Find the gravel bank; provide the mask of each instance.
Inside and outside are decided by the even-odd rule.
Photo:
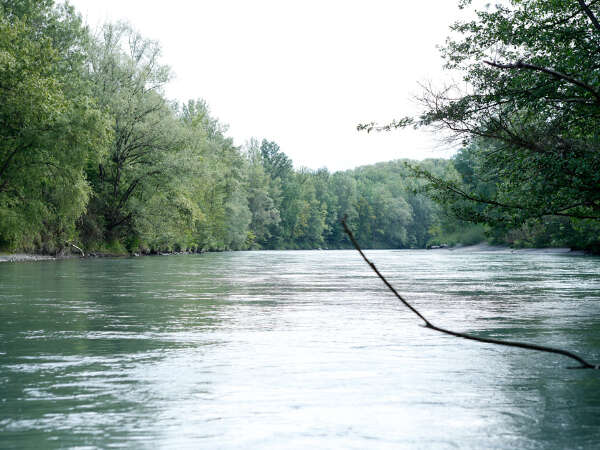
[[[4,255],[0,255],[0,262],[25,262],[36,261],[53,260],[57,259],[55,257],[43,255],[23,254],[8,254]]]

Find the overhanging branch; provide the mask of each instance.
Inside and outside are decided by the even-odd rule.
[[[574,77],[552,69],[523,62],[521,60],[513,64],[503,64],[485,60],[484,63],[496,68],[503,69],[525,69],[545,73],[554,77],[557,79],[562,80],[579,87],[591,93],[595,97],[597,102],[600,103],[600,93],[592,86]]]
[[[589,5],[586,4],[584,0],[578,0],[578,2],[581,7],[592,23],[596,29],[596,32],[600,32],[600,23],[590,8]]]
[[[396,297],[399,300],[425,323],[425,327],[449,335],[479,342],[525,349],[562,355],[577,361],[581,366],[575,368],[588,369],[600,369],[600,365],[593,365],[574,353],[561,349],[533,344],[511,341],[507,341],[480,337],[468,334],[445,329],[436,326],[427,319],[395,290],[395,289],[379,271],[374,264],[366,257],[348,226],[345,217],[341,221],[345,232],[348,236],[352,243],[363,259]]]

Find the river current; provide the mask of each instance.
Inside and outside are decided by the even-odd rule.
[[[270,251],[112,259],[71,260],[0,265],[0,448],[280,448],[431,449],[461,448],[534,449],[595,448],[600,444],[600,371],[567,369],[577,363],[562,356],[465,341],[426,329],[387,290],[354,251]],[[436,250],[432,251],[368,251],[368,256],[406,298],[437,326],[479,335],[561,347],[600,365],[600,258],[567,254]]]

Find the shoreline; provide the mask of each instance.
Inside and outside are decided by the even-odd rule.
[[[85,256],[74,254],[59,256],[55,256],[23,253],[7,254],[0,254],[0,263],[36,262],[43,261],[54,261],[77,258],[82,259],[111,258],[131,258],[143,256],[169,256],[187,254],[198,254],[195,252],[160,252],[156,253],[111,254],[91,253]],[[513,248],[506,246],[500,246],[481,243],[472,245],[426,249],[412,249],[410,250],[442,251],[454,251],[467,253],[482,252],[501,252],[520,253],[545,254],[591,255],[584,250],[576,250],[566,247],[528,248]],[[386,249],[389,250],[408,250],[410,249]],[[343,249],[330,249],[333,250],[345,250]]]
[[[513,248],[508,246],[494,245],[483,243],[464,246],[459,245],[454,247],[449,247],[441,249],[434,249],[437,250],[444,250],[466,252],[501,252],[520,253],[543,254],[561,254],[580,255],[591,254],[583,250],[577,250],[567,247],[552,247],[530,248]]]
[[[26,253],[16,253],[12,254],[4,253],[0,253],[0,263],[7,262],[28,262],[51,261],[55,261],[71,259],[87,259],[110,258],[131,258],[143,256],[167,256],[189,254],[199,254],[205,252],[168,252],[146,253],[117,254],[113,253],[102,253],[92,252],[83,256],[74,253],[57,256],[46,255]]]
[[[4,254],[0,255],[0,262],[32,262],[53,260],[59,259],[53,256],[45,255],[19,253],[16,254]]]

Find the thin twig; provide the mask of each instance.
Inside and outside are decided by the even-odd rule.
[[[479,342],[515,347],[531,350],[559,354],[575,360],[582,365],[575,368],[588,369],[600,369],[600,365],[593,365],[577,355],[568,351],[551,347],[525,343],[478,337],[473,335],[453,331],[442,328],[436,326],[427,319],[415,308],[396,291],[396,290],[379,271],[374,264],[365,255],[348,226],[344,217],[341,222],[354,247],[365,261],[396,297],[417,316],[425,322],[425,327],[442,333]]]

